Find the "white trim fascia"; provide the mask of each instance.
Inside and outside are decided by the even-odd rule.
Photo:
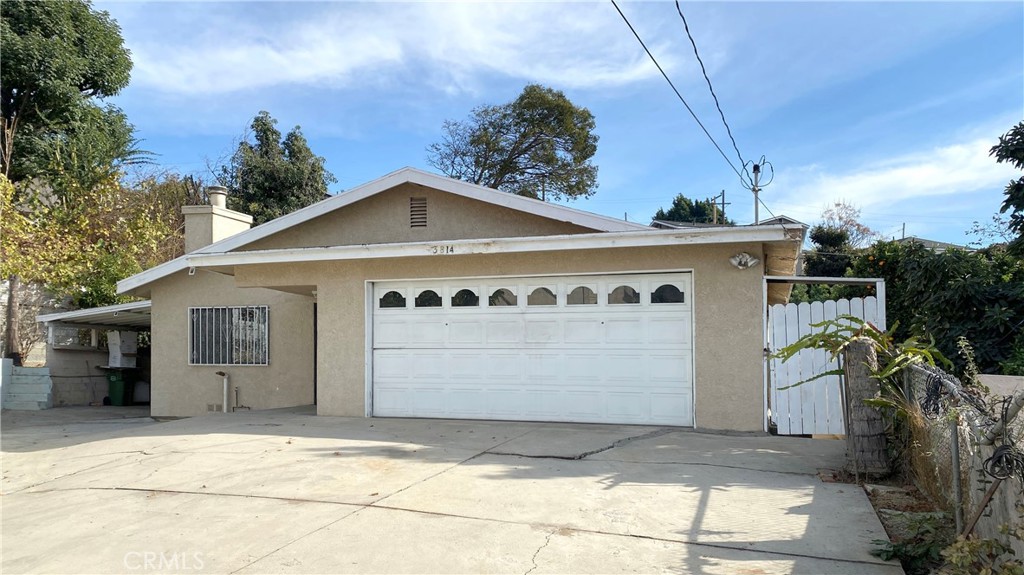
[[[732,228],[705,228],[697,230],[665,230],[509,238],[444,241],[277,249],[209,254],[195,252],[185,256],[186,266],[199,267],[369,259],[407,257],[441,257],[463,255],[513,253],[592,249],[645,247],[696,244],[748,243],[786,241],[786,231],[778,227],[754,228]]]
[[[185,269],[190,266],[185,262],[185,256],[179,256],[179,257],[153,267],[117,282],[117,294],[123,294],[159,279]]]
[[[151,300],[145,300],[143,301],[133,302],[102,307],[39,315],[36,316],[36,322],[55,322],[94,317],[94,316],[109,313],[132,312],[151,308]]]
[[[769,361],[767,351],[769,347],[768,300],[768,283],[767,278],[762,278],[762,312],[761,316],[762,328],[763,349],[762,360],[762,378],[763,408],[762,412],[763,428],[764,433],[768,433],[770,425],[769,418],[770,369]]]
[[[367,280],[364,284],[364,322],[365,326],[364,335],[365,340],[364,359],[364,415],[369,418],[373,416],[373,375],[374,365],[373,361],[374,315],[374,281]]]

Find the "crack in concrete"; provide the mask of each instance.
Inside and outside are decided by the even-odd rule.
[[[573,461],[585,459],[587,457],[613,449],[634,441],[638,441],[661,436],[676,432],[677,430],[669,428],[662,428],[646,433],[617,440],[606,446],[595,449],[574,455],[536,455],[507,452],[492,451],[493,448],[483,452],[490,455],[507,456],[512,456],[536,459],[552,459]]]
[[[822,560],[853,564],[860,564],[897,567],[889,562],[840,558],[809,554],[773,550],[753,549],[732,544],[705,542],[631,533],[623,533],[575,527],[564,525],[546,524],[425,510],[377,504],[379,502],[357,503],[264,495],[203,492],[184,490],[120,487],[80,487],[31,492],[32,494],[62,491],[119,491],[144,492],[269,500],[297,503],[315,503],[358,508],[351,513],[298,538],[274,551],[279,550],[305,537],[339,521],[353,516],[363,509],[371,508],[383,510],[458,519],[464,519],[511,525],[550,529],[549,534],[544,544],[534,554],[534,561],[539,551],[546,547],[554,533],[561,532],[566,534],[579,533],[639,539],[674,544],[759,554]]]
[[[23,492],[48,483],[71,477],[107,466],[117,467],[121,463],[130,458],[127,456],[114,459],[89,467],[72,472],[50,478],[44,480],[7,493],[6,494],[11,494]],[[33,491],[36,492],[42,492],[59,491],[60,489],[55,490]],[[129,455],[134,452],[128,452]]]
[[[431,475],[421,479],[374,501],[371,506],[387,499],[425,482],[448,472],[467,462],[479,457],[483,455],[493,448],[498,447],[516,439],[518,439],[534,431],[533,428],[521,434],[498,443],[482,451],[464,459]]]
[[[544,542],[538,548],[534,553],[531,559],[532,567],[523,574],[528,575],[538,568],[537,559],[540,552],[549,545],[551,539],[555,533],[554,531],[550,531],[547,535]]]
[[[250,567],[283,549],[303,539],[319,532],[334,525],[339,522],[348,518],[360,512],[365,507],[352,511],[309,532],[305,534],[301,535],[290,541],[249,562],[235,570],[230,572],[232,575]]]
[[[726,465],[722,464],[701,462],[654,462],[638,461],[615,459],[600,459],[603,461],[636,465],[666,465],[697,466],[723,468],[766,473],[770,473],[808,477],[817,476],[818,472],[786,471],[782,470],[758,469],[747,466]]]

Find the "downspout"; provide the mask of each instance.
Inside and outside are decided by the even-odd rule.
[[[223,380],[223,398],[222,409],[223,413],[229,413],[229,376],[227,372],[221,371],[217,371],[215,375],[222,376]]]

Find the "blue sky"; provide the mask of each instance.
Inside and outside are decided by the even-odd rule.
[[[574,103],[591,109],[597,121],[599,188],[593,198],[571,202],[574,207],[645,223],[678,192],[702,199],[726,190],[729,216],[741,223],[753,222],[753,199],[659,75],[610,2],[355,3],[351,2],[96,2],[118,20],[135,65],[131,85],[112,101],[124,109],[160,168],[209,177],[207,166],[228,156],[258,111],[268,110],[284,132],[297,124],[338,180],[333,192],[351,188],[407,165],[427,169],[425,147],[440,139],[444,119],[464,119],[474,106],[511,101],[528,82],[563,90]],[[913,235],[964,244],[973,220],[987,221],[999,208],[1005,183],[1016,173],[987,156],[998,136],[1024,118],[1024,3],[952,2],[685,2],[681,4],[744,159],[769,158],[777,177],[761,194],[770,211],[814,224],[831,201],[844,200],[862,209],[862,221],[886,236]],[[673,2],[621,2],[620,6],[706,126],[736,163]]]

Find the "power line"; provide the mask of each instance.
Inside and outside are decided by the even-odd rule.
[[[734,165],[698,117],[651,52],[628,19],[619,7],[616,0],[610,0],[613,5],[654,64],[693,118],[701,128],[705,134],[719,152],[723,158],[741,180],[743,182],[743,175]]]
[[[720,104],[702,59],[699,54],[697,46],[688,26],[688,23],[681,9],[679,0],[675,0],[675,4],[679,16],[683,22],[685,31],[693,49],[696,58],[698,62],[724,126],[741,165],[746,173],[746,164],[739,149],[730,127],[727,122]]]

